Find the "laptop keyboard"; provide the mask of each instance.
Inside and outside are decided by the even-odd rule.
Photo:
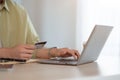
[[[65,66],[65,64],[69,65],[73,65],[77,64],[78,61],[77,60],[69,59],[42,59],[44,60],[40,60],[39,63],[50,64],[64,64]]]

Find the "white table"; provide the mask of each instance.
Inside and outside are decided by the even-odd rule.
[[[0,71],[0,80],[98,80],[96,79],[100,80],[101,78],[106,78],[105,80],[108,80],[106,79],[112,76],[116,76],[111,78],[109,79],[112,80],[112,79],[113,78],[113,80],[118,80],[116,79],[115,78],[118,78],[118,79],[119,80],[120,77],[119,77],[120,73],[120,61],[118,57],[103,57],[105,58],[100,57],[97,61],[92,63],[76,66],[57,65],[40,64],[36,63],[22,64],[18,64],[14,65],[13,69],[12,70]],[[105,79],[102,79],[103,80]]]

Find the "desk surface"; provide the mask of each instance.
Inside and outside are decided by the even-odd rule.
[[[103,59],[102,57],[95,62],[87,64],[76,66],[57,65],[40,64],[38,63],[21,64],[18,64],[14,65],[13,69],[4,71],[0,71],[0,80],[67,80],[71,79],[76,80],[82,80],[80,79],[85,80],[81,78],[93,77],[110,76],[115,75],[119,75],[120,73],[120,62],[119,58],[115,58],[111,57],[107,58],[104,57]],[[88,80],[90,80],[89,78]]]

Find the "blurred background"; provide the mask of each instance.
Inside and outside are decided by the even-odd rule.
[[[119,0],[15,0],[24,6],[26,8],[36,30],[39,35],[41,41],[48,41],[47,45],[45,46],[50,47],[56,46],[61,47],[65,47],[77,49],[81,51],[83,43],[87,40],[93,28],[96,24],[114,26],[114,28],[110,36],[107,41],[103,50],[104,52],[105,53],[101,55],[112,56],[119,56],[120,54],[119,50],[120,48],[120,4],[119,6],[120,2]],[[105,51],[106,49],[106,53]]]

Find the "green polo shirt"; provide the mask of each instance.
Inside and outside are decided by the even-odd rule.
[[[19,4],[18,5],[15,1],[14,3],[14,0],[5,0],[5,3],[0,5],[0,39],[2,43],[2,46],[5,47],[11,47],[15,46],[19,44],[33,44],[38,41],[39,41],[39,38],[33,26],[33,24],[32,24],[30,19],[24,8]]]

